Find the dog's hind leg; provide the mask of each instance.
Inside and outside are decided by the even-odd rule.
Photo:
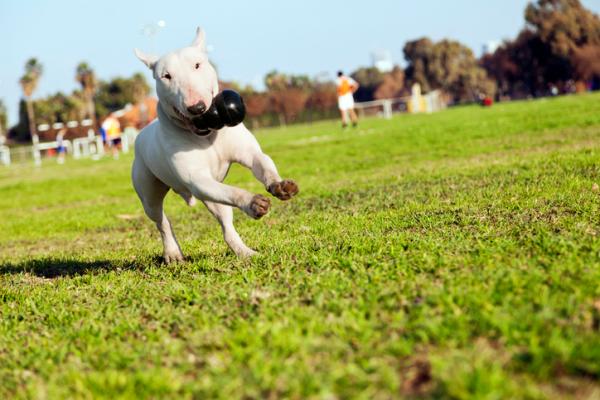
[[[236,230],[233,224],[233,210],[231,206],[226,205],[209,201],[203,201],[207,208],[219,222],[221,226],[225,242],[238,257],[249,257],[257,254],[256,252],[245,245]]]
[[[132,176],[135,189],[143,205],[146,215],[156,224],[161,236],[164,250],[163,257],[166,263],[177,261],[183,261],[183,256],[172,229],[170,222],[164,213],[163,208],[163,201],[169,189],[170,188],[156,178],[140,160],[136,158],[132,171]]]

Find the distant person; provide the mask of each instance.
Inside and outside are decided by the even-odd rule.
[[[480,105],[484,107],[490,107],[492,106],[494,102],[492,97],[488,95],[481,93],[478,96]]]
[[[66,148],[64,144],[64,137],[67,131],[64,127],[57,132],[56,139],[57,147],[56,149],[57,153],[57,162],[60,164],[64,164],[65,160]]]
[[[342,127],[345,128],[348,124],[348,116],[355,128],[357,126],[358,120],[354,107],[354,100],[353,95],[359,87],[359,84],[353,79],[347,76],[340,70],[337,75],[338,77],[336,82],[338,98],[338,106],[340,111],[342,122]]]
[[[121,128],[119,120],[115,116],[111,114],[104,120],[101,126],[101,131],[104,131],[104,138],[105,142],[112,151],[113,156],[116,160],[119,155],[119,146],[121,142]]]

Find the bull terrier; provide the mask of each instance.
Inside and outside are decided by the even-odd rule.
[[[204,31],[198,27],[193,43],[189,46],[167,54],[161,57],[145,54],[136,49],[135,54],[153,73],[158,97],[157,118],[142,130],[135,141],[135,157],[132,168],[132,181],[146,214],[156,225],[161,236],[164,250],[163,256],[166,263],[184,260],[183,255],[170,223],[163,210],[163,201],[170,188],[192,206],[197,200],[201,200],[220,224],[225,242],[238,257],[248,257],[257,253],[243,242],[233,224],[233,207],[237,207],[254,219],[259,219],[269,212],[270,201],[267,197],[222,183],[232,163],[236,162],[250,169],[255,177],[263,184],[268,192],[281,200],[289,200],[298,193],[298,186],[294,181],[281,179],[273,160],[264,153],[253,134],[242,124],[217,130],[200,130],[193,125],[192,119],[206,113],[219,89],[217,73],[210,63],[206,52]]]

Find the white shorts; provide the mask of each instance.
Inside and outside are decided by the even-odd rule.
[[[338,97],[338,106],[340,110],[344,111],[355,108],[354,107],[354,99],[352,93],[349,93]]]

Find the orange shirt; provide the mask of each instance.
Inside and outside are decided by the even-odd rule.
[[[353,89],[356,85],[355,81],[351,78],[344,76],[341,77],[337,79],[337,92],[338,96],[343,96],[349,94],[347,93],[352,93]]]
[[[120,137],[121,132],[120,125],[118,119],[112,116],[110,116],[106,118],[102,124],[102,126],[104,129],[108,138],[116,138]]]

